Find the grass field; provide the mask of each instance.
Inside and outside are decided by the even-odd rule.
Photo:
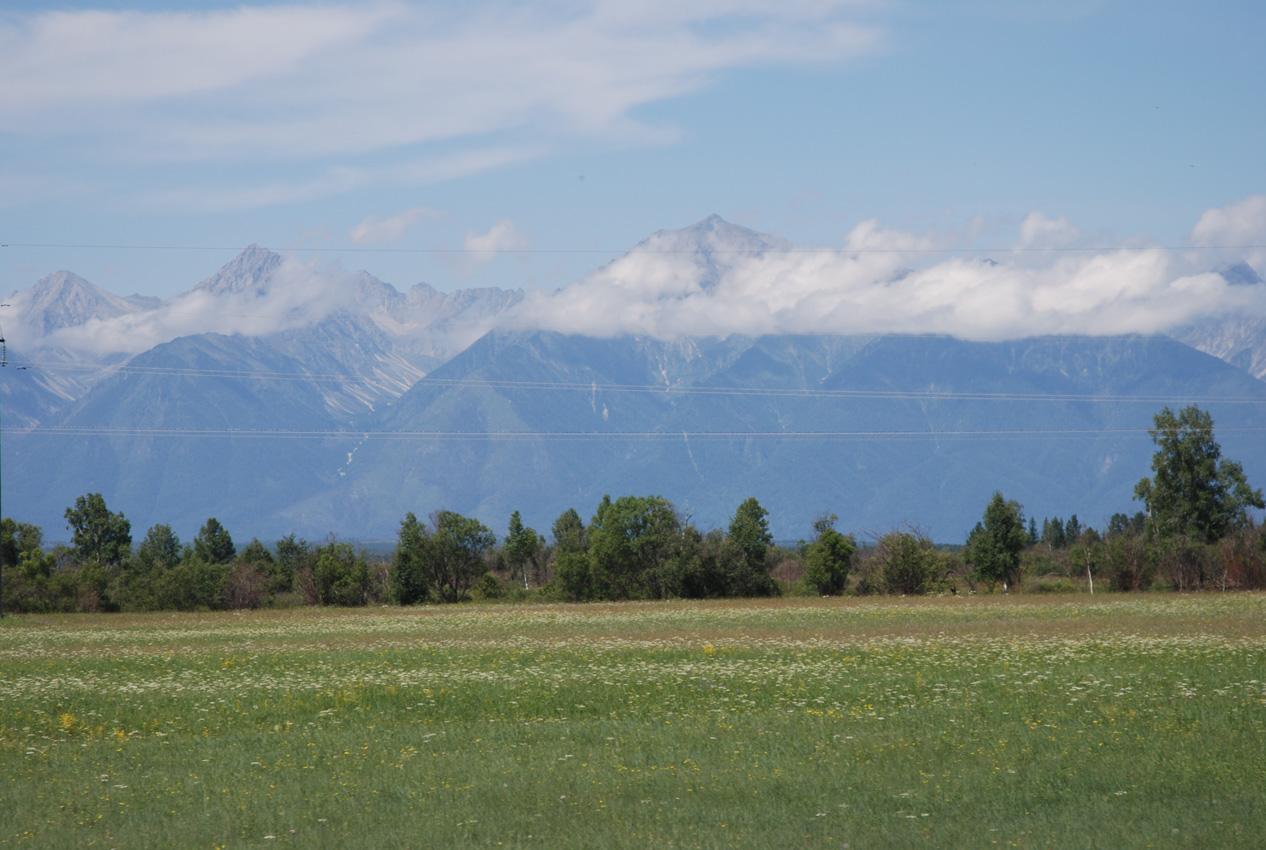
[[[494,847],[587,848],[679,847],[854,848],[912,847],[1261,848],[1266,840],[1266,595],[1241,594],[1037,599],[852,600],[296,611],[193,615],[10,617],[0,622],[0,847]]]

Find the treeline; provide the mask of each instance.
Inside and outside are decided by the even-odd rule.
[[[86,494],[65,512],[74,543],[45,551],[40,527],[6,518],[0,521],[0,565],[5,612],[62,612],[249,609],[266,606],[321,605],[362,605],[385,598],[387,564],[332,538],[320,546],[290,535],[269,546],[254,538],[239,550],[228,531],[214,518],[208,519],[192,542],[184,545],[168,524],[153,525],[134,548],[130,523],[122,513],[110,512],[101,494]]]
[[[758,597],[785,594],[915,594],[1010,591],[1058,592],[1257,588],[1266,586],[1266,537],[1248,510],[1266,507],[1260,490],[1250,489],[1238,464],[1221,458],[1209,415],[1192,406],[1176,414],[1166,408],[1155,417],[1153,477],[1141,479],[1134,493],[1147,511],[1113,516],[1101,532],[1073,516],[1026,520],[1021,504],[995,492],[963,547],[937,547],[918,530],[895,530],[864,542],[835,529],[839,518],[829,513],[815,521],[813,539],[788,548],[774,545],[765,508],[753,497],[738,506],[727,528],[702,532],[661,496],[604,497],[587,525],[573,508],[556,518],[548,539],[512,513],[502,540],[477,519],[441,509],[422,522],[411,512],[402,521],[393,555],[378,558],[332,537],[317,545],[291,535],[267,545],[255,538],[239,549],[221,523],[210,517],[190,543],[182,543],[169,525],[154,525],[134,547],[129,520],[109,509],[100,493],[81,496],[65,513],[73,544],[46,551],[40,527],[0,519],[0,577],[5,612],[133,611],[259,608],[264,606],[452,603],[475,599],[590,601],[641,599]]]
[[[402,521],[394,554],[379,557],[332,538],[318,545],[291,535],[267,545],[255,538],[238,549],[227,529],[211,517],[191,542],[183,544],[168,525],[154,525],[134,547],[127,519],[107,508],[100,494],[87,494],[66,512],[75,543],[45,551],[40,528],[8,519],[0,520],[0,564],[3,568],[3,603],[6,612],[210,610],[300,606],[448,603],[477,599],[580,601],[804,595],[908,595],[987,592],[1063,592],[1258,588],[1266,586],[1266,533],[1250,521],[1214,541],[1156,535],[1143,513],[1114,515],[1103,533],[1072,518],[1025,522],[1021,506],[996,493],[964,547],[937,547],[918,530],[895,530],[862,543],[838,531],[834,514],[816,520],[813,539],[788,548],[773,544],[766,511],[755,498],[740,504],[727,528],[701,532],[660,496],[604,498],[587,525],[573,508],[556,519],[548,537],[525,525],[515,511],[501,540],[477,519],[439,510],[423,523],[411,513]]]

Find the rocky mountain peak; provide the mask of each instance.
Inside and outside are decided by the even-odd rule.
[[[111,318],[138,310],[141,307],[96,286],[72,272],[61,270],[42,277],[29,290],[16,292],[11,299],[17,309],[19,321],[38,333],[47,334],[62,328],[80,326],[91,320]]]
[[[252,292],[258,295],[267,292],[269,281],[283,261],[281,256],[256,244],[251,244],[235,258],[220,269],[215,275],[202,281],[194,287],[194,291],[204,291],[214,295],[220,295],[243,292]]]
[[[1245,262],[1241,261],[1228,266],[1218,272],[1230,285],[1257,285],[1263,282],[1262,278],[1252,266]]]
[[[685,256],[696,266],[700,287],[706,291],[713,290],[724,274],[743,258],[762,255],[770,250],[789,250],[792,246],[790,242],[730,222],[715,213],[690,226],[675,230],[661,230],[639,243],[630,253],[645,252],[663,252]]]

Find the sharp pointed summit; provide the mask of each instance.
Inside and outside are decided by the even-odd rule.
[[[1219,271],[1220,276],[1230,284],[1249,286],[1260,284],[1264,281],[1256,270],[1246,262],[1241,261],[1228,266]]]
[[[46,275],[27,290],[14,293],[12,299],[17,310],[19,321],[39,334],[45,335],[64,328],[80,326],[93,319],[107,319],[144,309],[129,300],[105,291],[72,272],[62,270]]]
[[[711,292],[726,273],[744,258],[759,257],[770,251],[788,250],[793,246],[786,240],[731,223],[717,214],[712,214],[693,225],[675,230],[660,230],[636,245],[629,253],[663,253],[689,255],[698,270],[698,283],[703,290]]]
[[[220,269],[215,275],[202,281],[194,287],[194,291],[202,291],[217,295],[245,292],[253,292],[258,295],[266,293],[270,280],[282,263],[282,256],[256,244],[251,244],[235,258]]]

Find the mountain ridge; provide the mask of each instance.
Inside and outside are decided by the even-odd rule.
[[[512,327],[525,292],[485,286],[446,293],[422,282],[402,291],[364,271],[326,275],[254,244],[192,289],[162,303],[113,296],[70,274],[42,277],[44,295],[61,287],[73,294],[61,314],[55,299],[43,308],[57,345],[98,338],[102,327],[162,338],[148,323],[180,319],[185,306],[243,318],[218,329],[177,334],[134,354],[66,353],[58,373],[59,348],[20,348],[33,368],[3,376],[5,492],[18,493],[16,518],[59,529],[63,509],[86,491],[101,492],[136,525],[170,522],[185,536],[214,515],[237,535],[392,536],[403,514],[450,507],[498,527],[514,509],[540,529],[570,506],[587,516],[603,495],[660,493],[692,512],[703,527],[724,525],[735,506],[753,494],[769,509],[779,537],[807,536],[813,517],[825,510],[841,514],[842,527],[864,532],[912,522],[953,543],[971,527],[993,488],[1026,503],[1038,516],[1077,513],[1093,524],[1133,507],[1132,484],[1148,472],[1150,414],[1188,399],[1240,399],[1213,404],[1229,456],[1243,460],[1252,480],[1266,476],[1266,454],[1236,429],[1252,427],[1266,399],[1253,342],[1217,347],[1235,332],[1266,336],[1249,313],[1206,322],[1180,341],[1151,336],[1042,338],[977,342],[936,335],[677,334],[596,336]],[[790,245],[712,216],[685,229],[656,232],[629,250],[688,258],[673,270],[675,291],[715,288],[733,258]],[[1256,286],[1247,270],[1227,268],[1239,286]]]

